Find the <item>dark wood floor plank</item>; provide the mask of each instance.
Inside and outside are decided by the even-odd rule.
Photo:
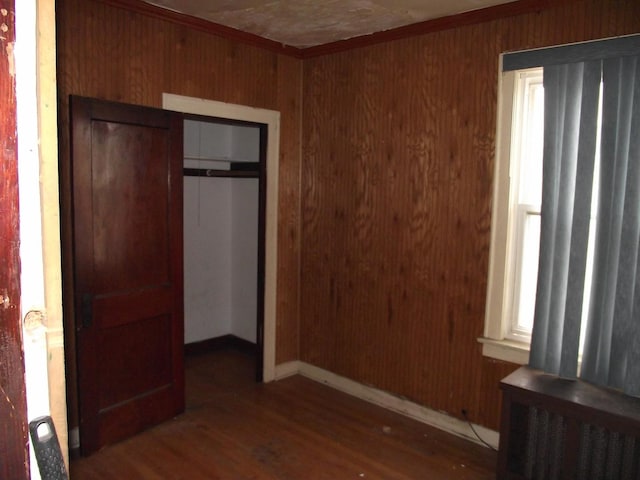
[[[369,480],[444,479],[494,479],[496,454],[480,446],[362,401],[300,376],[265,385],[253,383],[255,363],[246,353],[231,350],[186,357],[187,410],[183,415],[118,444],[108,447],[89,457],[76,460],[71,465],[72,478],[106,480],[127,478],[146,479],[211,479],[306,480],[365,479]]]
[[[379,460],[392,464],[400,462],[410,469],[411,478],[418,478],[426,473],[433,474],[444,474],[455,467],[475,469],[480,472],[493,469],[494,459],[490,455],[484,464],[477,466],[478,457],[483,458],[486,453],[486,449],[409,419],[346,395],[304,378],[296,377],[287,382],[285,391],[270,395],[268,401],[272,402],[270,409],[286,411],[299,423],[313,429],[324,437],[338,437],[344,447],[359,449],[364,442],[368,447],[367,454]],[[292,410],[287,405],[286,398],[296,395],[296,409]],[[429,461],[425,462],[424,457],[428,457]],[[278,393],[284,393],[282,399]]]
[[[250,457],[259,459],[267,470],[281,478],[306,478],[310,465],[318,464],[321,458],[322,468],[314,471],[315,478],[357,478],[366,471],[368,478],[406,478],[366,454],[355,449],[345,448],[347,444],[337,436],[326,436],[286,415],[261,406],[259,401],[252,405],[242,399],[225,405],[213,405],[207,409],[210,413],[208,417],[218,431],[229,436],[229,442],[235,442],[236,447]]]

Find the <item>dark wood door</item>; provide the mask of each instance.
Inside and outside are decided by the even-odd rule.
[[[174,416],[184,410],[183,329],[182,116],[173,112],[76,97],[71,97],[73,226],[75,283],[74,294],[76,320],[81,452],[86,454]]]
[[[0,367],[0,478],[29,478],[29,469],[27,443],[27,420],[20,310],[19,214],[18,207],[18,181],[16,127],[16,103],[14,76],[9,70],[10,64],[5,58],[0,64],[0,146]],[[15,8],[13,0],[0,0],[0,7],[9,14],[3,17],[3,25],[7,28],[0,39],[3,50],[13,44],[15,38],[14,17]]]

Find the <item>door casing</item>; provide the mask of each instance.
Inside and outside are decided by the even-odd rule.
[[[266,189],[264,283],[264,320],[263,343],[263,364],[262,379],[265,383],[275,380],[276,376],[275,362],[276,330],[277,255],[278,197],[278,182],[280,123],[280,112],[276,111],[172,94],[163,93],[163,108],[169,110],[190,114],[266,124],[268,129],[266,160]]]

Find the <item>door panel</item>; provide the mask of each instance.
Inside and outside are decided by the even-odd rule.
[[[168,151],[168,140],[164,129],[133,125],[125,125],[109,122],[94,121],[91,132],[92,148],[92,173],[90,185],[93,205],[93,243],[94,269],[105,274],[96,278],[96,293],[131,290],[141,285],[161,285],[169,282],[170,266],[169,243],[170,239],[167,185],[170,158],[164,153]],[[106,218],[112,218],[113,222],[100,222]],[[130,228],[135,228],[135,235],[131,235]],[[126,271],[126,275],[118,274]]]
[[[82,453],[87,454],[184,411],[182,269],[182,117],[177,113],[72,96],[71,102],[72,128],[72,173],[75,300],[80,411],[80,436]]]
[[[111,358],[110,362],[100,362],[98,374],[102,380],[100,385],[99,406],[100,410],[108,409],[113,405],[119,404],[143,392],[149,392],[171,388],[172,378],[170,365],[165,360],[171,356],[171,333],[170,316],[164,315],[138,321],[112,328],[105,329],[102,341],[98,348],[98,356],[102,358],[109,358],[114,350],[122,349],[124,354]],[[148,365],[155,365],[154,369],[148,372]],[[144,338],[145,342],[139,342],[139,338]]]

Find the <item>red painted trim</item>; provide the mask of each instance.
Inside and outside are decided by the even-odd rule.
[[[0,329],[0,479],[29,479],[29,466],[26,394],[20,299],[21,291],[20,281],[18,171],[16,125],[16,106],[15,73],[13,69],[15,34],[15,0],[0,0],[0,20],[3,28],[0,43],[0,209]]]
[[[302,58],[302,50],[298,48],[290,46],[250,33],[195,17],[170,10],[146,3],[140,0],[98,0],[104,3],[113,6],[123,8],[138,13],[158,19],[168,21],[230,40],[265,49],[280,54],[291,56],[297,58]]]
[[[168,21],[228,39],[268,50],[276,53],[304,59],[340,52],[386,42],[499,19],[544,10],[561,4],[573,2],[577,0],[518,0],[503,4],[430,20],[371,34],[302,49],[287,45],[253,34],[212,22],[152,5],[139,0],[98,0],[104,3],[163,20]]]
[[[364,47],[372,45],[440,31],[519,15],[547,9],[553,6],[571,2],[577,0],[520,0],[512,2],[421,22],[385,31],[306,48],[302,52],[305,59]]]

